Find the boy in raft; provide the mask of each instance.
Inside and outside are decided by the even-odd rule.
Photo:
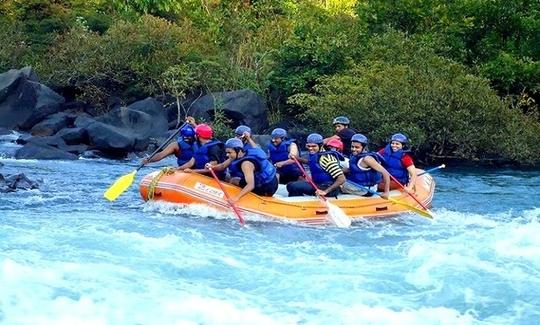
[[[271,142],[268,146],[268,150],[269,158],[276,168],[279,181],[282,184],[288,184],[289,182],[296,181],[301,177],[302,173],[292,157],[299,157],[299,152],[296,143],[291,139],[287,139],[287,133],[285,129],[281,128],[276,128],[271,133]]]
[[[221,171],[228,167],[230,173],[239,176],[230,179],[229,183],[242,187],[242,190],[235,196],[231,197],[230,201],[234,203],[250,192],[254,193],[261,196],[271,196],[278,190],[278,180],[276,176],[276,170],[272,163],[267,159],[266,154],[262,149],[258,147],[245,149],[244,143],[239,138],[231,138],[225,142],[225,149],[228,159],[224,162],[216,166],[206,166],[217,171]]]
[[[366,190],[358,187],[355,183],[373,191],[377,191],[377,186],[384,178],[384,192],[380,195],[385,199],[389,197],[390,181],[390,176],[388,172],[380,163],[380,158],[377,153],[368,151],[368,138],[361,134],[355,134],[351,139],[351,155],[349,159],[349,168],[344,170],[346,174],[347,181],[342,185],[341,189],[343,193],[365,196],[372,196],[373,194]]]
[[[205,168],[206,164],[216,165],[224,161],[225,153],[223,143],[213,138],[213,131],[211,127],[205,124],[199,124],[195,129],[195,133],[197,140],[197,148],[194,153],[194,156],[187,162],[177,169],[188,173],[195,172],[197,173],[208,174],[209,170]],[[222,172],[217,174],[220,179],[224,179],[226,174]]]
[[[180,135],[175,142],[171,143],[161,151],[149,159],[148,158],[144,158],[141,163],[145,165],[152,162],[156,162],[161,160],[170,155],[174,154],[177,158],[177,165],[181,166],[190,160],[193,156],[196,149],[195,136],[195,132],[194,127],[196,127],[195,120],[191,117],[186,118],[186,123],[180,130]]]
[[[246,149],[252,148],[259,147],[251,137],[251,132],[252,134],[251,128],[245,125],[239,125],[235,130],[235,137],[239,139],[243,142],[245,150]]]
[[[332,123],[334,127],[335,131],[335,135],[334,135],[323,140],[326,145],[330,140],[335,139],[340,140],[344,145],[343,153],[347,158],[351,153],[350,149],[351,141],[352,136],[356,133],[355,129],[349,127],[350,121],[348,117],[344,116],[339,116],[334,118]]]
[[[406,190],[410,192],[415,190],[416,175],[416,171],[413,159],[407,147],[408,139],[403,133],[397,133],[392,136],[390,142],[385,148],[381,149],[378,153],[383,158],[383,164],[389,173],[403,185],[405,186]],[[393,189],[400,189],[401,187],[392,180],[390,188]]]
[[[323,138],[320,134],[312,133],[307,137],[306,146],[309,154],[308,163],[313,181],[318,188],[317,192],[309,182],[302,180],[292,182],[286,185],[290,197],[295,196],[312,195],[316,194],[324,196],[337,196],[339,193],[339,188],[346,180],[343,172],[339,164],[339,160],[343,157],[340,153],[336,151],[325,150],[323,146]]]

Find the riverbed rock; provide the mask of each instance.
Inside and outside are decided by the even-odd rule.
[[[39,180],[35,181],[28,178],[24,173],[19,173],[21,174],[9,175],[3,176],[5,175],[0,174],[0,192],[3,193],[13,192],[19,189],[24,190],[37,189],[43,181]]]
[[[19,70],[12,69],[4,73],[0,74],[0,126],[13,129],[28,130],[41,121],[46,117],[59,111],[61,104],[65,102],[64,98],[48,87],[38,82],[35,72],[30,68],[24,68]]]
[[[194,102],[191,108],[194,117],[208,121],[213,120],[214,114],[214,109],[216,106],[222,108],[225,116],[233,121],[233,127],[243,124],[250,126],[254,133],[263,133],[268,127],[268,109],[263,99],[255,92],[249,89],[225,92],[209,94],[202,97]]]
[[[50,136],[56,133],[60,130],[64,128],[73,123],[74,119],[72,116],[63,112],[59,112],[51,115],[46,118],[42,121],[32,127],[31,134],[35,136]]]
[[[58,160],[74,160],[78,159],[78,156],[74,154],[46,144],[30,143],[32,142],[26,144],[16,152],[15,157],[17,159],[35,159]]]
[[[148,98],[125,107],[116,108],[104,115],[94,119],[78,117],[74,124],[79,127],[84,127],[87,131],[90,145],[94,148],[106,152],[113,152],[126,154],[132,151],[142,151],[149,145],[150,138],[159,136],[167,132],[168,126],[166,114],[162,104],[153,98]]]
[[[62,129],[55,134],[57,136],[63,139],[66,144],[70,145],[74,145],[88,143],[88,134],[86,129],[79,127],[74,127],[72,128],[66,128]]]

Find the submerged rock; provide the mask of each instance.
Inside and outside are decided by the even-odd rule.
[[[42,181],[38,180],[34,181],[28,178],[24,173],[19,173],[21,174],[9,175],[3,176],[5,175],[0,174],[0,193],[4,193],[13,192],[17,190],[23,190],[38,189]]]

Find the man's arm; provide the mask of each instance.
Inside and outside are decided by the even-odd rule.
[[[406,185],[406,190],[409,191],[415,191],[416,175],[416,169],[412,158],[409,154],[405,154],[402,159],[402,162],[405,167],[406,168],[409,175],[409,182],[408,184],[404,184],[402,185]]]
[[[289,147],[289,156],[288,154],[289,159],[276,163],[275,166],[278,168],[280,168],[287,165],[295,164],[293,157],[297,157],[298,160],[298,149],[296,144],[295,143],[291,143]]]
[[[235,196],[231,198],[231,202],[233,203],[237,202],[241,198],[250,192],[255,188],[255,179],[254,174],[255,170],[255,166],[252,162],[248,161],[245,161],[241,163],[241,168],[246,184],[240,192]]]
[[[326,155],[322,155],[319,160],[319,164],[321,165],[322,169],[329,173],[334,180],[334,183],[326,189],[319,192],[319,194],[324,195],[324,196],[336,189],[340,187],[346,180],[345,176],[342,170],[336,157],[332,155],[328,154]]]
[[[171,143],[164,149],[149,159],[145,157],[142,161],[142,164],[146,164],[159,161],[168,156],[172,154],[174,154],[180,151],[179,148],[178,144],[175,140],[175,142]]]
[[[192,158],[191,159],[182,165],[177,168],[179,170],[184,171],[188,170],[195,165],[195,160],[196,159]]]
[[[372,157],[368,156],[363,159],[363,160],[366,164],[366,165],[379,172],[382,174],[384,182],[384,192],[381,196],[386,199],[389,197],[390,183],[390,175],[387,170]]]

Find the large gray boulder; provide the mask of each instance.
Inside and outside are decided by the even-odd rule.
[[[73,123],[74,119],[71,115],[63,112],[59,112],[51,115],[46,118],[42,121],[32,127],[31,134],[35,136],[50,136],[56,133],[60,130],[64,128]]]
[[[15,159],[38,159],[61,160],[74,160],[78,159],[78,155],[57,148],[49,145],[44,144],[32,143],[27,143],[15,153]]]
[[[40,82],[34,70],[30,67],[26,67],[19,70],[15,69],[12,69],[4,73],[0,74],[0,102],[4,101],[8,95],[14,91],[18,86],[21,79],[25,79],[36,82]]]
[[[71,145],[75,145],[84,143],[88,143],[88,134],[86,129],[79,127],[74,127],[72,128],[65,128],[57,132],[55,135],[63,139],[65,143]]]
[[[261,133],[268,128],[268,110],[266,104],[256,92],[247,89],[242,90],[208,94],[195,101],[192,105],[190,111],[194,117],[208,121],[213,120],[215,107],[223,109],[225,116],[233,121],[234,127],[242,124],[250,126],[254,133]]]
[[[90,147],[107,152],[125,153],[133,151],[142,151],[147,147],[151,138],[159,137],[167,132],[168,126],[167,117],[162,103],[152,98],[148,98],[125,107],[120,107],[112,110],[106,114],[93,120],[87,117],[79,117],[75,122],[76,127],[84,127],[87,131]]]
[[[61,104],[65,102],[64,98],[46,86],[41,84],[37,81],[37,77],[31,68],[24,68],[20,70],[13,70],[0,74],[0,127],[6,127],[12,129],[16,129],[27,130],[48,116],[59,111]]]

